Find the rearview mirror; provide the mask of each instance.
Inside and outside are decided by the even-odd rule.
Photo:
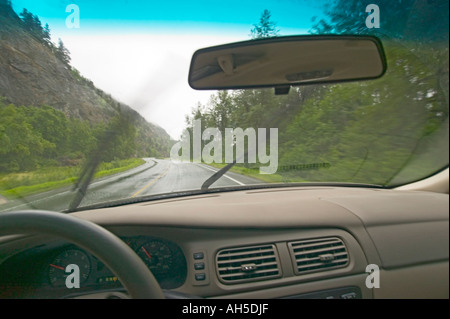
[[[370,36],[326,36],[308,35],[306,36],[296,36],[267,38],[234,43],[201,49],[194,53],[191,63],[188,81],[191,87],[198,90],[236,89],[274,87],[280,91],[289,90],[289,87],[307,84],[337,82],[372,79],[380,77],[386,72],[386,61],[381,42],[378,38]]]

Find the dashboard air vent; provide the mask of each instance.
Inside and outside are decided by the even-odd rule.
[[[289,250],[293,261],[294,269],[297,275],[308,273],[344,267],[348,265],[349,261],[349,256],[346,247],[342,240],[336,237],[329,238],[314,239],[291,242],[288,243]]]
[[[254,281],[264,280],[273,278],[277,278],[281,276],[280,264],[275,245],[269,244],[265,245],[246,247],[232,248],[219,251],[216,257],[216,262],[218,277],[223,283],[230,284],[240,283]]]

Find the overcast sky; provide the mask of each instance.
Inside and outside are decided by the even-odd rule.
[[[78,0],[52,0],[46,1],[24,0],[12,0],[14,9],[19,13],[25,8],[39,16],[42,22],[50,25],[52,40],[56,43],[60,37],[71,53],[71,65],[79,70],[82,75],[93,81],[95,85],[135,109],[148,120],[164,128],[174,139],[178,139],[185,126],[185,118],[199,102],[205,105],[213,91],[196,91],[190,88],[187,82],[190,60],[195,50],[205,47],[248,39],[253,24],[257,23],[263,9],[269,9],[280,30],[281,35],[285,35],[306,33],[311,25],[311,17],[320,15],[318,1],[293,0],[227,1],[186,1]],[[69,4],[76,4],[80,11],[80,28],[67,28],[66,19],[73,12],[65,12]],[[305,3],[313,3],[313,8],[304,9]]]

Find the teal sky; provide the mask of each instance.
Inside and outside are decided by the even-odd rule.
[[[277,23],[282,35],[304,33],[310,29],[312,17],[321,15],[321,1],[291,0],[262,0],[256,1],[234,0],[223,1],[209,0],[184,1],[122,0],[50,0],[46,1],[26,0],[12,0],[15,11],[20,13],[24,7],[39,16],[43,24],[49,23],[50,27],[58,33],[66,33],[65,20],[70,13],[66,13],[66,7],[70,4],[76,4],[80,9],[80,29],[71,29],[72,32],[84,33],[99,32],[116,32],[121,30],[143,32],[171,33],[171,29],[192,31],[197,29],[203,31],[208,30],[216,32],[226,28],[228,32],[249,33],[253,24],[257,23],[263,10],[267,9],[271,11],[273,20]]]

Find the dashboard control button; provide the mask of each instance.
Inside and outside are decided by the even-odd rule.
[[[205,264],[202,262],[198,262],[200,263],[194,263],[194,266],[195,270],[201,270],[205,269]]]
[[[341,299],[355,299],[357,298],[357,294],[353,292],[349,293],[348,293],[341,295]]]
[[[204,273],[197,273],[199,274],[195,274],[195,280],[200,281],[204,281],[206,278],[206,274]]]
[[[198,252],[193,254],[193,257],[195,260],[199,260],[204,258],[204,253],[202,252]]]

